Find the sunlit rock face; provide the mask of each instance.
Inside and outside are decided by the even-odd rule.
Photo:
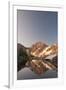
[[[41,42],[36,42],[38,43],[33,44],[31,48],[31,54],[37,57],[39,57],[39,54],[43,52],[42,51],[49,45],[47,45]]]
[[[32,45],[32,47],[27,47],[29,48],[22,46],[24,45],[18,44],[17,47],[17,67],[18,71],[24,68],[24,67],[28,67],[30,70],[39,75],[40,75],[48,70],[56,70],[58,67],[58,46],[55,44],[54,44],[50,46],[46,44],[41,42],[37,42],[37,43]]]
[[[58,49],[57,45],[53,45],[49,46],[40,42],[41,43],[35,43],[37,44],[33,45],[31,52],[31,54],[37,57],[45,57],[52,54],[58,53]]]

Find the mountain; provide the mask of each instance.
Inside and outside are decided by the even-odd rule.
[[[38,57],[39,57],[39,55],[48,45],[41,42],[36,42],[38,43],[33,44],[31,48],[31,55]]]
[[[56,53],[57,55],[58,51],[58,48],[56,44],[49,46],[40,42],[37,43],[32,46],[31,52],[31,56],[32,55],[36,57],[46,57],[50,55],[52,55]]]

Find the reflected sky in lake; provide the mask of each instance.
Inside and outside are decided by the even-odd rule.
[[[49,70],[40,75],[39,75],[32,71],[28,68],[23,68],[25,69],[21,69],[17,74],[17,78],[18,80],[29,79],[35,79],[48,78],[57,78],[57,71],[55,70]]]

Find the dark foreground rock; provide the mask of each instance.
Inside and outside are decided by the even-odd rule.
[[[29,61],[29,58],[27,54],[26,49],[23,45],[19,44],[17,44],[17,71],[18,71],[23,68],[24,68],[27,61],[28,59]]]

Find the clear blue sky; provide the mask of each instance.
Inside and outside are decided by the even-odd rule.
[[[20,43],[24,45],[25,46],[29,47],[33,44],[39,41],[40,41],[44,43],[51,44],[57,43],[57,41],[58,35],[57,37],[58,33],[57,35],[58,31],[57,27],[58,29],[57,23],[58,17],[57,12],[43,11],[31,11],[27,10],[29,11],[25,10],[17,10],[17,27],[18,35],[17,33],[18,37],[18,43]]]

